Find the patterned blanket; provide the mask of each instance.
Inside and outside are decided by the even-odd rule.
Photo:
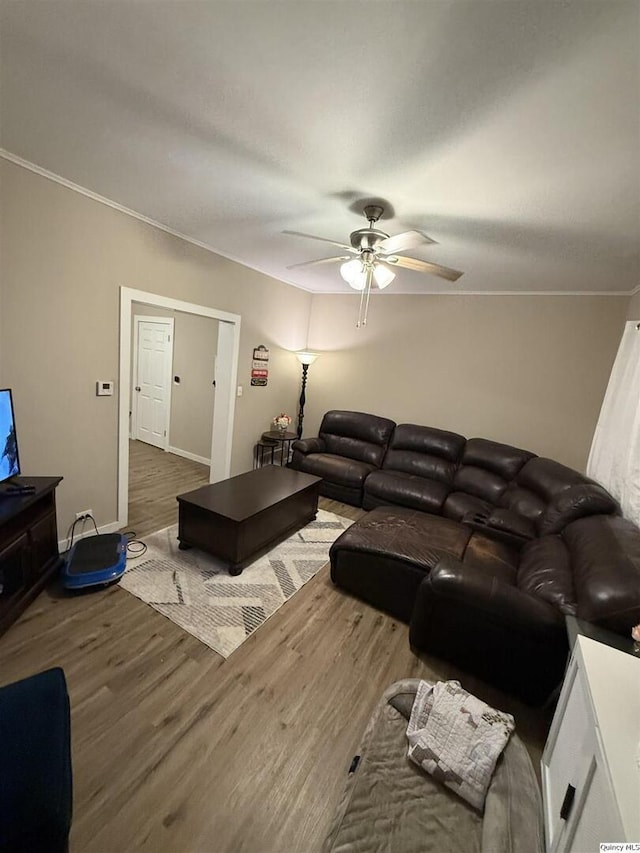
[[[498,759],[515,727],[513,716],[492,708],[463,689],[458,681],[430,683],[422,680],[417,692],[407,730],[409,745],[408,757],[436,779],[459,795],[480,811],[484,808],[485,797]]]

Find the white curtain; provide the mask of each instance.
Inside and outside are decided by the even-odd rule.
[[[626,323],[623,335],[613,367],[596,428],[587,465],[587,475],[605,486],[620,503],[625,516],[640,525],[640,323],[631,321]]]

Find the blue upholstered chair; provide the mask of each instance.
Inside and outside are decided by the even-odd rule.
[[[70,741],[70,706],[63,669],[55,668],[0,688],[0,851],[6,853],[60,853],[67,851],[72,809],[72,775]]]

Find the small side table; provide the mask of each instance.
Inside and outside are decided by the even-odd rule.
[[[297,433],[287,431],[283,432],[279,430],[272,430],[262,433],[262,441],[270,441],[277,442],[279,446],[279,457],[281,466],[286,465],[289,459],[291,444],[298,438]]]
[[[281,448],[278,442],[262,438],[257,443],[255,448],[254,463],[254,469],[262,468],[265,464],[275,464],[275,452]]]

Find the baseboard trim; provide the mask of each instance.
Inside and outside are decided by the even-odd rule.
[[[81,539],[96,535],[96,531],[91,522],[87,520],[84,530],[80,533],[75,532],[73,540],[74,544]],[[98,527],[98,534],[104,534],[111,533],[119,531],[123,525],[116,521]],[[70,536],[58,541],[58,549],[61,557],[69,546]]]
[[[187,451],[171,446],[167,448],[167,452],[169,452],[173,454],[202,464],[211,467],[211,461],[209,458],[203,457]]]

